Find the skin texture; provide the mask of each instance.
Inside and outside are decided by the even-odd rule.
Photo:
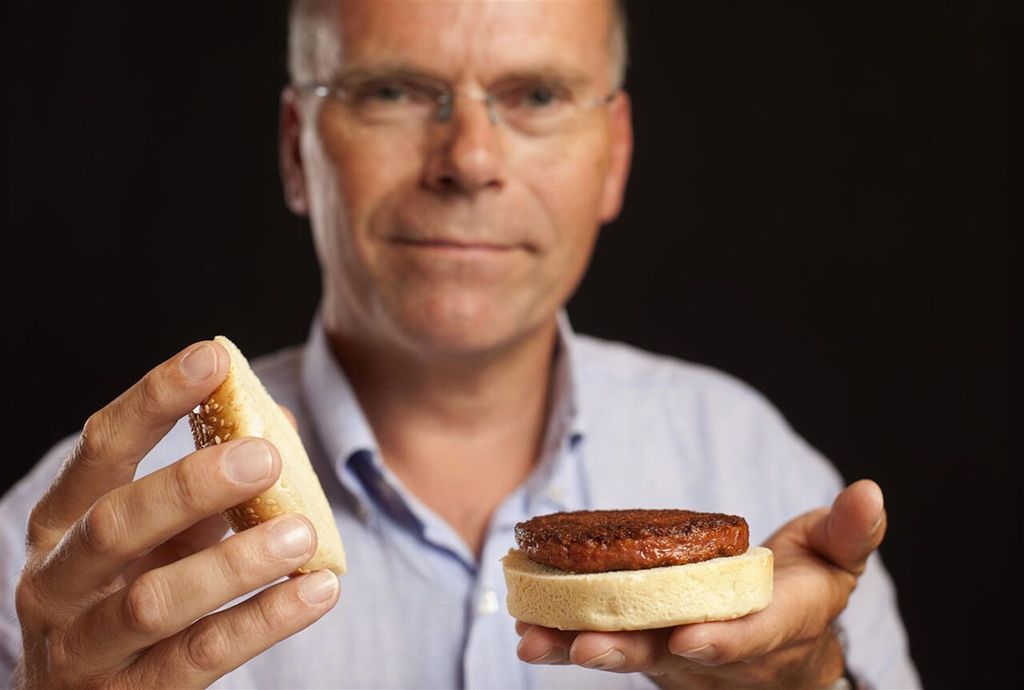
[[[828,686],[842,674],[842,654],[830,623],[843,610],[869,555],[878,547],[885,533],[886,520],[881,489],[871,480],[862,480],[847,486],[830,507],[803,514],[779,529],[764,545],[773,550],[775,561],[773,601],[768,608],[737,620],[686,625],[663,630],[617,633],[565,632],[517,622],[519,658],[530,663],[573,664],[616,672],[646,672],[663,688],[818,688]]]
[[[225,611],[207,615],[229,601],[293,572],[315,552],[316,532],[305,518],[287,515],[221,541],[228,526],[218,513],[271,487],[282,467],[276,449],[262,440],[241,439],[193,453],[171,466],[133,482],[137,464],[183,415],[211,393],[228,373],[228,353],[212,341],[195,344],[152,370],[130,389],[88,419],[79,440],[43,499],[33,508],[28,525],[28,559],[16,590],[17,612],[22,625],[25,652],[15,672],[16,687],[204,687],[266,648],[309,625],[336,604],[339,589],[334,574],[321,572],[282,582]],[[272,538],[291,524],[299,529],[283,546]]]
[[[325,327],[381,447],[384,460],[410,489],[478,550],[494,507],[527,476],[536,460],[546,418],[557,314],[585,271],[599,227],[619,213],[632,150],[629,99],[624,93],[586,114],[567,132],[538,140],[492,124],[480,102],[460,96],[450,123],[399,132],[367,131],[341,116],[340,104],[286,87],[281,98],[280,154],[286,201],[295,212],[309,216],[323,273]],[[151,476],[134,481],[136,465],[178,419],[211,393],[227,373],[227,354],[215,343],[203,341],[174,356],[86,422],[80,441],[31,517],[28,528],[29,556],[15,595],[26,650],[16,672],[19,687],[202,687],[316,620],[337,603],[337,579],[312,575],[282,582],[228,610],[203,617],[225,603],[294,571],[315,549],[315,535],[300,536],[295,554],[275,553],[269,541],[287,517],[221,540],[226,526],[217,513],[270,487],[281,469],[275,448],[240,439],[198,452]],[[885,533],[880,490],[871,482],[852,485],[827,509],[794,519],[768,542],[776,555],[776,596],[771,608],[741,620],[650,632],[578,635],[522,626],[519,656],[533,663],[607,664],[623,654],[613,671],[645,670],[665,687],[820,687],[840,676],[842,659],[829,622],[844,606],[867,557]],[[522,70],[569,73],[596,99],[609,92],[608,5],[600,2],[544,3],[330,3],[328,40],[318,51],[314,78],[327,81],[346,70],[398,63],[446,81],[461,93],[482,91]],[[228,461],[242,448],[250,481],[232,480]]]
[[[632,149],[628,98],[621,92],[609,104],[584,113],[566,132],[531,137],[490,121],[485,106],[463,94],[483,92],[525,72],[572,78],[584,99],[597,99],[611,93],[609,43],[611,12],[606,3],[372,3],[332,4],[322,18],[336,26],[335,41],[320,46],[312,79],[328,83],[354,71],[379,71],[395,66],[444,81],[459,94],[451,121],[422,127],[367,127],[347,116],[343,104],[289,88],[282,97],[281,156],[286,199],[294,212],[309,215],[324,276],[323,316],[328,334],[378,440],[384,460],[409,489],[446,519],[478,554],[489,519],[496,505],[527,476],[536,458],[546,422],[547,386],[556,332],[556,314],[577,285],[590,258],[599,227],[619,212]]]

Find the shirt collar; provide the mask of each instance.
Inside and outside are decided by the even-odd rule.
[[[582,441],[585,435],[584,417],[582,413],[579,382],[578,357],[575,351],[575,338],[567,315],[563,309],[558,315],[557,349],[552,372],[551,407],[544,440],[539,459],[539,463],[526,482],[526,497],[530,504],[541,498],[556,510],[565,509],[566,492],[563,488],[567,481],[566,474],[570,471],[569,460],[571,453]]]
[[[313,320],[303,359],[302,388],[313,426],[328,460],[340,482],[355,497],[360,514],[366,516],[373,503],[380,503],[381,497],[376,489],[382,482],[396,488],[397,481],[380,460],[379,446],[348,379],[333,353],[323,324],[322,311],[318,309]],[[575,351],[575,337],[567,315],[563,309],[557,316],[557,350],[554,364],[551,410],[538,465],[525,484],[526,498],[531,504],[541,497],[556,509],[565,509],[557,486],[566,482],[568,451],[575,449],[586,436],[580,397],[579,363]]]
[[[347,377],[335,358],[326,334],[320,309],[318,309],[313,320],[303,359],[302,374],[302,390],[314,429],[329,462],[341,484],[355,497],[360,515],[365,516],[371,503],[362,482],[354,481],[354,473],[345,470],[350,461],[360,464],[356,471],[369,471],[362,466],[369,460],[379,459],[379,449],[371,428],[365,417]]]

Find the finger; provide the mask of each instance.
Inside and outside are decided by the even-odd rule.
[[[671,629],[656,629],[652,630],[621,632],[584,632],[579,634],[572,643],[569,657],[571,662],[584,667],[617,672],[658,672],[664,665],[665,657],[671,657],[667,642]]]
[[[562,631],[535,625],[528,625],[523,634],[517,648],[518,658],[527,663],[542,664],[569,664],[569,651],[573,641],[578,633],[574,631]]]
[[[850,574],[823,561],[809,557],[801,562],[794,562],[776,571],[772,602],[765,609],[734,620],[700,623],[675,627],[668,639],[668,648],[671,653],[702,666],[714,666],[757,659],[790,645],[820,637],[829,627],[829,623],[845,606],[856,581]]]
[[[886,530],[886,516],[882,491],[875,482],[865,479],[851,484],[837,496],[826,519],[815,522],[809,533],[810,547],[823,558],[855,575],[861,574],[871,553],[879,547]]]
[[[88,419],[77,443],[44,497],[32,512],[29,523],[29,545],[47,549],[103,494],[133,479],[137,464],[176,423],[220,384],[228,372],[229,358],[223,347],[210,340],[192,346],[156,367],[120,396]]]
[[[232,441],[195,452],[178,462],[108,493],[93,505],[49,554],[38,576],[38,585],[55,599],[73,602],[108,584],[127,566],[202,519],[237,505],[270,488],[280,473],[281,461],[273,445],[261,439],[247,438]]]
[[[234,536],[206,550],[167,566],[145,573],[131,584],[103,600],[75,621],[68,634],[69,653],[75,655],[76,662],[83,671],[104,672],[117,668],[123,661],[139,651],[179,632],[199,618],[254,589],[294,572],[313,555],[316,545],[316,531],[304,516],[292,514],[282,516]]]
[[[768,608],[742,618],[730,621],[712,622],[679,626],[672,630],[667,641],[667,647],[670,653],[700,666],[716,666],[765,655],[778,648],[789,641],[790,635],[786,632],[792,627],[786,616],[786,602],[776,602],[777,596]]]
[[[276,585],[229,609],[204,617],[183,631],[148,650],[125,674],[133,687],[204,687],[282,640],[307,627],[328,612],[337,603],[339,591],[338,578],[328,570],[321,570]]]
[[[801,515],[783,527],[766,542],[775,554],[775,578],[772,602],[766,609],[732,621],[704,623],[677,627],[669,639],[669,651],[704,666],[715,666],[759,657],[795,643],[818,638],[827,632],[830,623],[845,606],[867,558],[884,536],[886,521],[881,490],[871,480],[861,480],[839,494],[830,509],[820,509]]]
[[[289,408],[282,404],[279,404],[279,407],[293,427],[297,429],[298,427],[296,418]]]
[[[230,529],[229,523],[220,513],[203,519],[159,546],[150,553],[130,565],[123,573],[125,584],[130,583],[143,573],[169,564],[203,550],[223,540]]]

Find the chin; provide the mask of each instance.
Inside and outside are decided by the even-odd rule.
[[[485,355],[517,342],[536,329],[536,325],[509,304],[502,305],[500,301],[479,299],[461,292],[456,298],[437,297],[430,299],[419,299],[394,313],[394,322],[407,344],[419,354],[449,357],[469,357]]]

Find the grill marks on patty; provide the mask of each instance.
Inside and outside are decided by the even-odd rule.
[[[593,573],[620,570],[635,570],[699,562],[718,557],[739,555],[747,551],[749,544],[749,529],[744,518],[732,515],[671,509],[653,510],[630,510],[584,511],[557,513],[536,517],[516,525],[515,536],[518,546],[535,562],[562,570],[579,573]]]

